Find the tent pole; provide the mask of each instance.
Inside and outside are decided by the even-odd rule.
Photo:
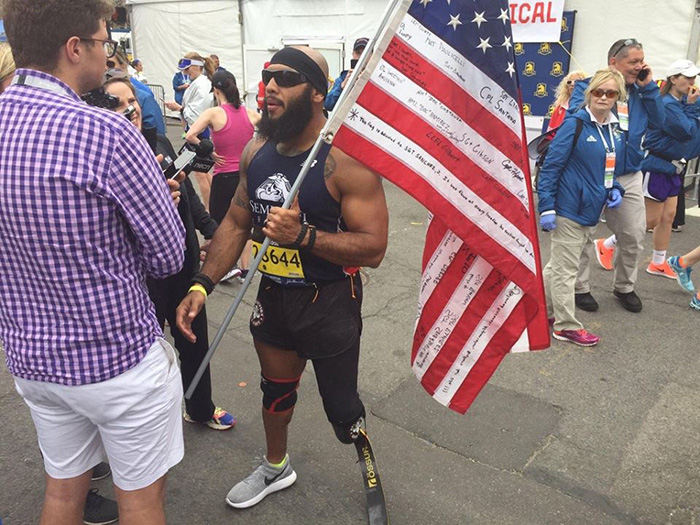
[[[700,0],[695,0],[693,18],[687,54],[687,58],[694,63],[696,63],[698,59],[698,51],[700,47]]]

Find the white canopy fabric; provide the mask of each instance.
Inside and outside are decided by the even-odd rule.
[[[695,4],[695,0],[666,0],[662,2],[655,0],[565,0],[565,11],[577,10],[572,55],[589,75],[607,65],[607,51],[616,40],[627,38],[635,38],[643,44],[646,60],[651,66],[655,79],[663,78],[669,65],[676,60],[685,58],[687,53]],[[579,69],[575,61],[572,61],[571,69]]]
[[[234,0],[185,0],[175,1],[153,0],[126,0],[131,7],[132,39],[134,55],[144,63],[144,72],[150,84],[159,84],[165,86],[165,100],[173,100],[172,78],[177,71],[177,63],[185,53],[194,51],[203,56],[215,54],[220,57],[221,65],[233,73],[240,80],[243,70],[242,45],[238,3]]]

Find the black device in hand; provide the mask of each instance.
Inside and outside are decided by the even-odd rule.
[[[81,99],[89,105],[96,107],[113,110],[117,108],[120,104],[119,98],[105,92],[104,88],[100,87],[82,95]]]
[[[357,65],[358,61],[358,59],[351,59],[350,65],[350,69],[354,69]]]
[[[174,161],[166,157],[161,165],[165,177],[169,179],[176,177],[182,171],[187,177],[192,171],[203,172],[205,173],[211,170],[215,163],[211,156],[214,150],[214,145],[209,139],[202,139],[198,145],[194,145],[186,142],[178,153],[178,157]]]
[[[643,68],[639,73],[636,80],[643,81],[648,77],[650,70],[647,68]]]

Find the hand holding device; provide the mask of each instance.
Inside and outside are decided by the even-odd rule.
[[[164,163],[163,172],[166,178],[169,179],[176,177],[180,172],[184,172],[186,176],[193,171],[201,172],[205,173],[211,170],[215,163],[211,156],[214,149],[213,143],[207,139],[203,139],[196,145],[185,143],[179,152],[177,157],[173,162],[169,159]]]

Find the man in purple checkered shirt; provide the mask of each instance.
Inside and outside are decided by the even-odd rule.
[[[80,523],[92,468],[107,456],[111,464],[122,523],[164,524],[165,473],[183,457],[181,410],[182,389],[176,356],[164,339],[145,285],[146,275],[159,279],[178,272],[183,264],[184,230],[159,167],[142,135],[123,116],[86,105],[77,95],[101,86],[107,56],[113,55],[117,44],[109,40],[105,22],[113,10],[110,0],[5,0],[5,28],[18,67],[12,86],[0,96],[0,333],[8,367],[34,421],[48,476],[41,523]]]

